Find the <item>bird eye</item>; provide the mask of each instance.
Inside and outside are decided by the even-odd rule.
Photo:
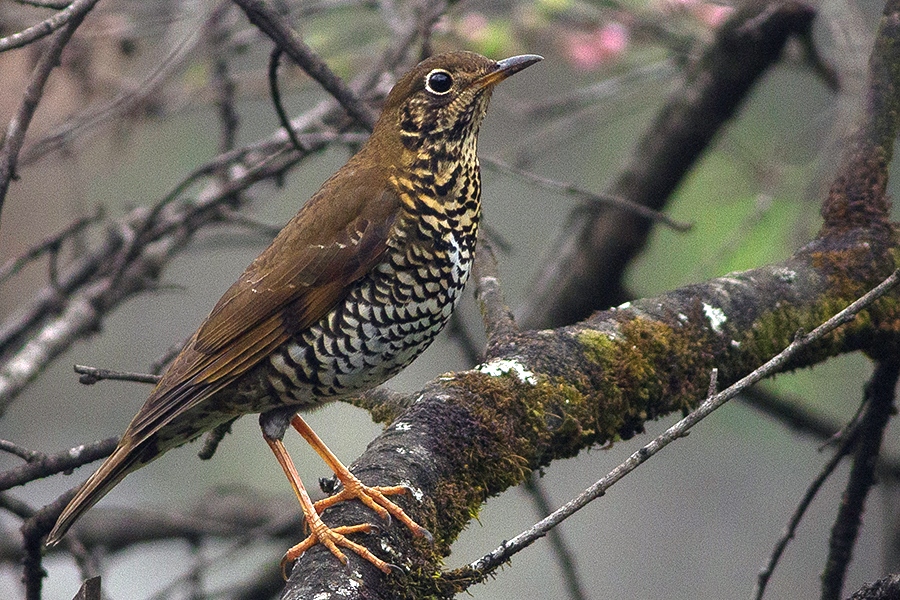
[[[448,93],[453,83],[453,79],[448,71],[441,69],[433,69],[426,77],[425,84],[426,90],[432,94],[440,96]]]

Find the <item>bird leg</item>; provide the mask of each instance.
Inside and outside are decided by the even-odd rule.
[[[343,484],[343,488],[339,493],[314,503],[318,513],[335,504],[350,499],[357,499],[374,511],[384,520],[389,521],[392,516],[405,525],[415,536],[433,539],[429,531],[416,523],[398,506],[386,498],[386,496],[408,493],[409,488],[405,486],[375,487],[366,486],[343,464],[299,415],[295,414],[289,422],[319,455]]]
[[[282,574],[286,578],[286,567],[306,551],[318,543],[322,543],[343,564],[347,564],[347,558],[338,546],[349,549],[370,562],[386,574],[390,573],[390,565],[373,554],[366,548],[346,538],[347,533],[369,532],[375,527],[370,524],[363,524],[330,528],[323,522],[309,496],[296,469],[281,440],[269,436],[264,430],[263,435],[290,482],[303,510],[305,519],[309,527],[310,535],[304,540],[287,551],[281,560]]]

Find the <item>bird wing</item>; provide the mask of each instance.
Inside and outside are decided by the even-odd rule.
[[[243,374],[295,334],[316,323],[346,296],[352,283],[367,274],[382,258],[400,207],[400,201],[396,194],[365,177],[339,178],[341,171],[323,186],[221,298],[207,318],[166,372],[154,391],[133,420],[126,433],[138,444]],[[372,190],[383,190],[374,198]],[[344,203],[336,206],[336,198]]]

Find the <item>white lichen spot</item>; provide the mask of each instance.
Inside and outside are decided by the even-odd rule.
[[[688,316],[682,313],[678,313],[677,316],[678,320],[682,322],[686,322],[689,320]]]
[[[727,317],[722,309],[703,302],[702,306],[705,316],[707,317],[714,332],[721,333],[723,324],[727,321]]]
[[[476,367],[477,371],[491,376],[498,377],[512,372],[518,378],[520,382],[535,385],[537,384],[537,379],[534,374],[518,361],[514,359],[497,359]]]
[[[394,424],[393,428],[397,431],[409,431],[412,427],[410,423],[401,421]],[[417,402],[421,399],[422,395],[415,401]]]
[[[328,600],[330,594],[326,592],[321,592],[313,596],[313,600]]]
[[[71,458],[75,459],[79,458],[82,452],[84,451],[85,447],[83,444],[78,446],[70,449],[68,453]]]
[[[775,270],[775,276],[783,282],[786,283],[794,283],[797,277],[796,271],[786,268],[781,268]]]
[[[621,304],[617,307],[615,308],[619,309],[623,309],[621,310],[627,309],[631,307],[631,303],[632,302],[628,301]]]
[[[398,447],[396,448],[395,449],[396,453],[400,454],[401,455],[405,455],[409,452],[404,448],[402,447]]]
[[[382,537],[379,541],[379,545],[382,550],[386,553],[392,556],[398,556],[398,552],[387,542],[386,538]]]
[[[399,484],[406,487],[410,494],[417,502],[422,503],[425,497],[424,492],[419,488],[412,486],[409,481],[404,481]]]
[[[335,589],[335,595],[342,597],[358,597],[358,589],[362,586],[358,580],[361,576],[358,572],[354,572],[355,578],[348,578],[346,581],[346,586]]]

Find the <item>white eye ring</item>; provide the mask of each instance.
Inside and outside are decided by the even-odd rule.
[[[443,69],[437,68],[430,71],[425,78],[425,90],[434,95],[439,96],[448,94],[452,88],[453,84],[453,77],[449,72]]]

